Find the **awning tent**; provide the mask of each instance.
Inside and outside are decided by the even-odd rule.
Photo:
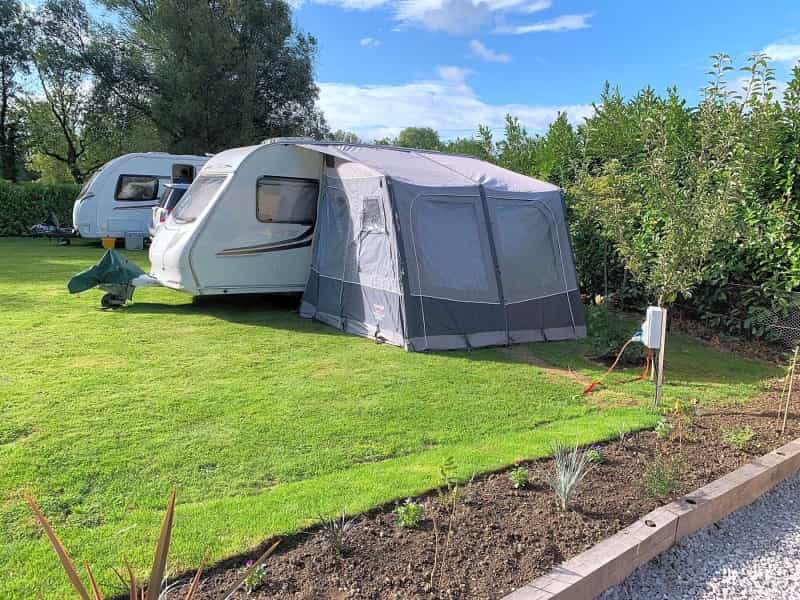
[[[386,341],[414,351],[453,349],[583,337],[586,331],[560,188],[498,167],[475,158],[399,148],[341,144],[308,143],[297,146],[326,155],[310,274],[300,313],[349,332]]]

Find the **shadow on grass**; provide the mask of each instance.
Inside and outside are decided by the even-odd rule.
[[[297,294],[262,294],[258,295],[196,296],[190,302],[179,304],[136,302],[122,309],[132,314],[193,315],[201,314],[240,324],[277,328],[304,333],[331,335],[351,335],[314,320],[301,318],[298,313],[301,296]],[[666,386],[689,386],[701,394],[705,388],[743,385],[752,386],[780,374],[774,365],[744,358],[708,347],[682,334],[672,334],[668,342],[665,368]],[[577,341],[544,342],[527,345],[534,355],[557,368],[572,369],[594,379],[606,372],[607,366],[587,359],[588,346],[585,340]],[[473,350],[436,351],[425,354],[443,358],[463,358],[480,362],[487,361],[509,363],[520,362],[509,353],[500,351],[496,348],[482,348]],[[641,373],[639,367],[616,371],[615,376],[622,374],[632,377]]]

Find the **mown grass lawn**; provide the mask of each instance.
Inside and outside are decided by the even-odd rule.
[[[271,535],[296,531],[325,513],[356,512],[436,486],[438,467],[447,456],[455,460],[461,477],[547,454],[556,437],[583,444],[616,435],[622,423],[632,429],[652,426],[658,418],[648,410],[650,384],[637,384],[584,399],[577,384],[512,359],[501,349],[435,354],[413,354],[338,332],[267,301],[193,303],[189,297],[168,290],[138,289],[134,304],[119,312],[99,311],[99,291],[71,297],[64,288],[68,277],[98,260],[103,250],[81,243],[66,247],[26,239],[0,239],[0,598],[67,597],[67,581],[20,497],[30,491],[56,526],[75,559],[90,562],[106,588],[116,581],[111,571],[126,555],[142,574],[147,570],[167,496],[174,486],[179,494],[171,561],[172,572],[196,566],[204,555],[210,562],[247,550]],[[670,337],[669,393],[724,400],[742,400],[756,393],[773,368],[711,351],[678,336]],[[580,344],[531,345],[533,351],[557,363],[573,363],[591,377],[602,370],[578,358]],[[146,253],[129,253],[144,268]]]

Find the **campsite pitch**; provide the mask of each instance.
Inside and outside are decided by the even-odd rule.
[[[654,426],[659,417],[648,410],[650,387],[641,383],[585,399],[574,379],[553,376],[499,349],[435,354],[414,354],[335,331],[328,326],[299,318],[291,301],[258,299],[194,302],[187,296],[161,289],[137,290],[133,305],[115,312],[100,310],[97,290],[72,298],[64,288],[68,277],[97,261],[103,250],[80,243],[65,247],[24,239],[1,239],[0,244],[0,331],[4,347],[0,386],[0,597],[63,596],[68,584],[46,539],[40,534],[20,496],[32,492],[77,561],[88,561],[106,589],[117,581],[112,572],[126,554],[141,575],[147,571],[167,496],[174,486],[179,491],[170,572],[195,567],[205,555],[210,563],[251,548],[271,535],[292,532],[345,508],[351,514],[435,487],[439,465],[451,458],[462,478],[549,453],[553,440],[587,443],[616,436],[620,430]],[[777,373],[771,367],[714,351],[674,335],[667,348],[673,394],[738,402],[758,393],[764,379]],[[531,345],[532,351],[559,364],[573,362],[586,376],[597,376],[603,369],[574,357],[581,344]],[[127,254],[146,270],[146,252]],[[698,368],[711,361],[715,369]]]

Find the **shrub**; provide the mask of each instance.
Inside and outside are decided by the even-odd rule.
[[[509,475],[509,478],[512,484],[515,489],[519,489],[524,487],[528,485],[529,479],[529,472],[527,468],[520,466],[513,468]]]
[[[611,312],[608,308],[606,300],[599,303],[589,305],[586,310],[586,319],[589,337],[590,357],[595,360],[613,360],[626,342],[631,338],[637,328],[634,324],[627,323],[618,315]],[[630,344],[620,360],[621,364],[642,364],[645,354],[644,347],[640,344]]]
[[[581,452],[577,444],[571,452],[565,443],[559,441],[553,444],[554,469],[548,482],[557,496],[561,510],[567,511],[576,493],[578,485],[586,473],[587,456],[585,452]]]
[[[725,428],[722,430],[723,436],[723,441],[727,446],[738,449],[743,449],[752,441],[755,436],[755,432],[748,426],[742,427]]]
[[[407,528],[414,528],[418,526],[420,522],[424,517],[424,506],[409,499],[405,503],[396,507],[394,511],[397,517],[397,522],[400,527]]]
[[[656,434],[659,439],[663,440],[667,439],[675,427],[665,419],[661,419],[656,426],[654,430]]]
[[[44,220],[52,213],[56,214],[62,227],[68,227],[72,225],[72,208],[75,200],[80,190],[80,186],[73,184],[12,183],[0,180],[0,236],[12,236],[29,234],[31,226]]]
[[[601,451],[598,447],[593,447],[586,451],[585,455],[587,462],[595,464],[601,464],[606,460]]]
[[[645,470],[644,479],[644,486],[646,494],[650,497],[655,498],[661,498],[671,493],[677,489],[681,481],[681,475],[683,468],[683,463],[678,459],[674,459],[667,460],[660,457],[649,464]]]

